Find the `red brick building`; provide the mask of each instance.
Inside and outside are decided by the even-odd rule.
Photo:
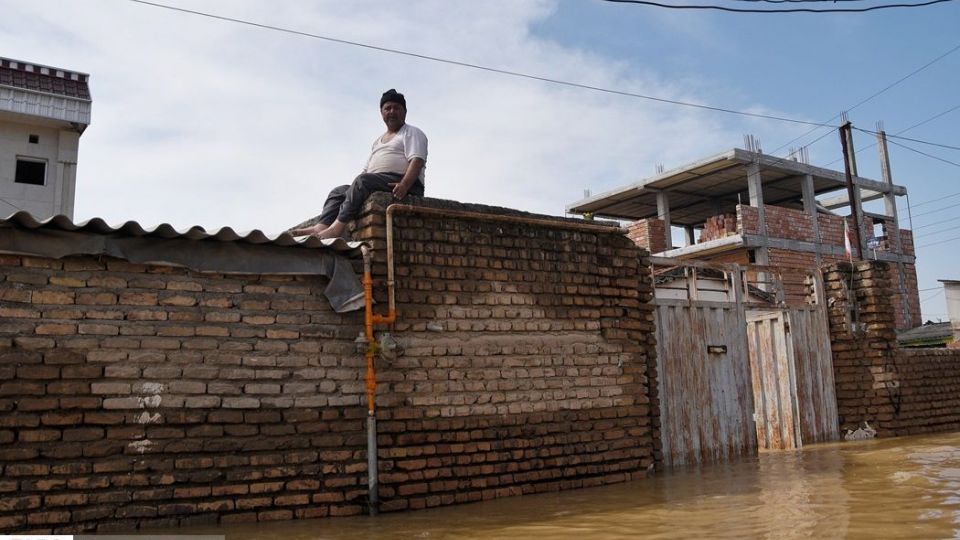
[[[734,149],[568,205],[567,212],[633,221],[629,228],[630,239],[653,254],[666,257],[757,264],[783,268],[813,268],[848,259],[844,238],[844,221],[848,219],[852,257],[889,262],[895,292],[893,302],[898,330],[921,325],[920,309],[912,231],[899,228],[895,199],[908,193],[904,186],[862,178],[853,173],[854,201],[849,201],[845,173],[741,149]],[[804,283],[785,272],[782,276],[785,297],[802,296]],[[865,212],[862,202],[884,199],[884,213]],[[853,215],[857,215],[861,231],[859,245],[853,233]],[[674,246],[674,231],[683,230],[683,246]],[[833,211],[846,208],[847,217]]]

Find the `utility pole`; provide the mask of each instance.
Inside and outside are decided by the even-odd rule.
[[[864,249],[861,236],[860,218],[861,210],[859,191],[853,182],[853,178],[852,167],[855,167],[855,160],[854,151],[852,143],[852,125],[850,121],[846,121],[839,127],[839,132],[843,154],[846,183],[848,194],[848,201],[851,207],[851,215],[853,219],[858,259],[862,260]]]

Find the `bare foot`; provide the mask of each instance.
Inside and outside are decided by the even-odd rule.
[[[293,236],[313,236],[318,235],[329,227],[323,223],[319,223],[314,226],[292,230],[290,233]]]
[[[324,230],[315,236],[321,239],[326,239],[337,238],[341,236],[344,232],[346,228],[346,224],[337,220]]]

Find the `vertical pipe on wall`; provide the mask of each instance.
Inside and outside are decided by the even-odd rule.
[[[362,249],[364,269],[363,284],[365,303],[365,313],[364,324],[367,347],[365,354],[367,367],[365,381],[368,411],[367,420],[367,450],[368,472],[368,510],[371,517],[378,514],[378,466],[375,405],[376,383],[374,361],[377,349],[377,343],[374,337],[373,328],[374,322],[372,288],[372,250],[364,245]]]

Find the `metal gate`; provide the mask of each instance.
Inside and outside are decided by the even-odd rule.
[[[811,304],[785,297],[779,284],[779,269],[654,258],[658,383],[660,403],[662,448],[665,465],[674,466],[727,460],[738,455],[751,455],[759,449],[789,448],[837,438],[838,426],[831,354],[822,301]]]

